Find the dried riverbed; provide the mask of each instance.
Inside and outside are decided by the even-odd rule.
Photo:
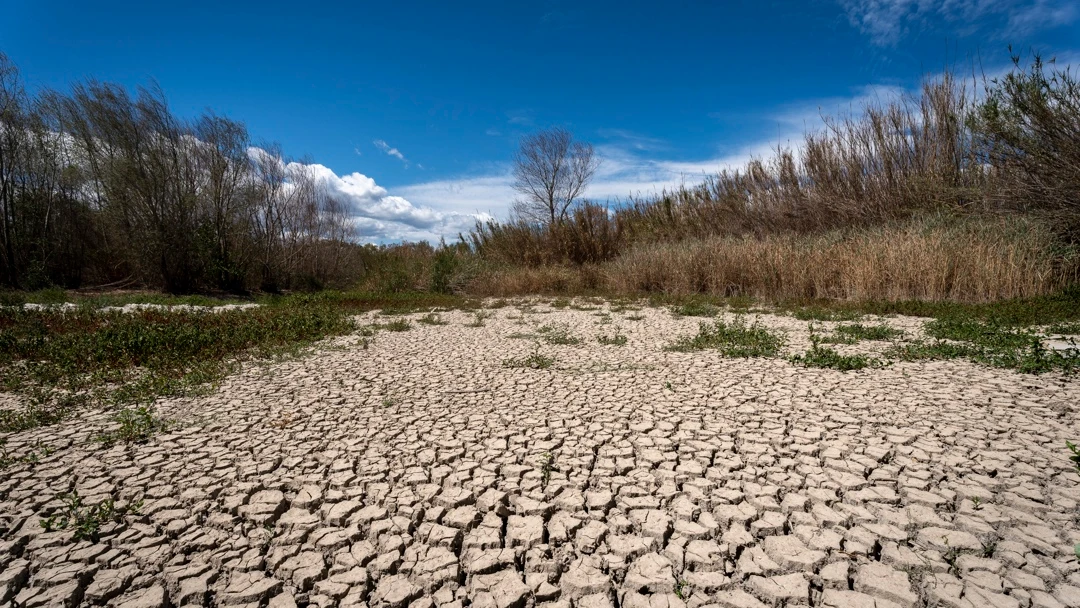
[[[7,438],[10,453],[50,449],[40,461],[11,464],[0,476],[0,605],[109,604],[127,606],[237,605],[567,607],[639,606],[1022,607],[1080,607],[1080,568],[1072,546],[1080,542],[1080,476],[1068,460],[1064,441],[1080,439],[1080,381],[1053,374],[1033,376],[956,361],[903,363],[851,372],[804,368],[780,359],[725,359],[712,352],[665,352],[662,346],[696,331],[698,318],[675,318],[666,310],[571,310],[503,307],[475,328],[473,312],[440,313],[445,325],[414,324],[410,331],[339,337],[299,359],[246,367],[207,397],[160,402],[159,411],[177,424],[144,443],[103,447],[92,438],[111,424],[108,413],[94,412]],[[139,513],[102,526],[97,542],[75,539],[72,530],[46,532],[39,521],[62,507],[56,496],[75,490],[85,505],[142,501]],[[802,352],[810,345],[806,322],[764,315],[764,324],[788,332],[787,352]],[[582,343],[554,346],[521,335],[560,323]],[[535,353],[555,358],[550,369],[506,369],[502,361]],[[618,327],[628,339],[625,346],[601,345],[595,338]],[[895,317],[884,321],[917,336],[922,320]],[[861,341],[844,352],[873,352],[886,344]],[[370,313],[363,322],[387,320]]]

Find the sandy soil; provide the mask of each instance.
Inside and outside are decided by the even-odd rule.
[[[300,360],[249,366],[207,397],[164,402],[159,409],[179,424],[144,444],[101,448],[91,438],[109,423],[107,412],[86,413],[61,425],[7,437],[12,454],[40,441],[59,449],[37,465],[17,464],[0,473],[0,605],[113,604],[127,606],[205,605],[536,606],[633,606],[1028,607],[1080,606],[1080,568],[1072,546],[1080,541],[1080,477],[1067,458],[1065,439],[1080,440],[1080,381],[984,368],[964,362],[910,363],[854,372],[806,369],[780,359],[730,360],[709,352],[673,353],[661,349],[678,335],[694,333],[699,319],[674,317],[665,309],[617,312],[603,325],[598,310],[557,310],[538,304],[531,312],[501,307],[480,327],[468,327],[472,313],[442,313],[450,324],[379,333],[366,349],[357,335],[337,338]],[[71,532],[44,532],[39,517],[57,506],[57,494],[75,489],[89,505],[105,499],[143,500],[142,515],[102,527],[100,542],[73,542]],[[533,352],[535,341],[508,337],[554,323],[567,323],[582,345],[538,347],[558,360],[551,370],[506,369],[501,361]],[[806,322],[765,315],[763,322],[789,332],[789,352],[807,348]],[[599,345],[595,338],[617,326],[630,338],[624,347]],[[915,335],[922,321],[896,317],[886,321]],[[864,343],[847,349],[882,349],[884,344]]]

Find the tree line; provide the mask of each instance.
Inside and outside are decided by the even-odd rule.
[[[332,196],[304,163],[293,162],[274,144],[253,145],[244,123],[208,112],[189,120],[174,115],[158,87],[143,87],[131,94],[122,86],[93,80],[76,84],[67,91],[28,92],[15,65],[0,52],[0,284],[10,288],[33,289],[55,285],[70,288],[93,286],[150,286],[176,293],[213,289],[236,291],[259,289],[270,291],[323,284],[349,273],[353,228],[346,203]]]

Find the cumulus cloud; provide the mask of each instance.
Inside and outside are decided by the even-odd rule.
[[[257,162],[277,162],[287,177],[303,174],[312,177],[325,192],[347,206],[356,229],[356,235],[359,241],[380,243],[402,241],[437,241],[441,238],[451,239],[473,227],[477,220],[485,221],[493,217],[486,213],[456,211],[453,205],[439,204],[437,197],[435,205],[415,204],[405,196],[391,193],[372,178],[359,172],[339,175],[327,166],[316,163],[284,162],[258,147],[248,149],[248,156]]]
[[[396,148],[392,147],[385,141],[380,139],[377,139],[372,142],[374,146],[388,155],[394,157],[403,162],[406,167],[408,167],[410,163],[403,153]]]
[[[997,19],[998,28],[994,35],[1005,36],[1024,35],[1036,30],[1071,24],[1080,15],[1074,0],[839,0],[851,24],[869,37],[874,44],[881,46],[893,46],[913,31],[940,23],[959,28],[963,33],[973,33],[988,20]]]

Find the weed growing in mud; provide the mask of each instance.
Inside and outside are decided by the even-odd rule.
[[[729,323],[719,319],[712,324],[700,322],[698,334],[692,337],[684,337],[665,347],[667,351],[686,352],[705,349],[716,350],[726,357],[770,357],[778,354],[784,343],[783,337],[761,325],[756,319],[753,324],[748,324],[743,316],[739,316]]]
[[[443,320],[438,314],[432,312],[418,319],[418,322],[424,324],[434,326],[442,325],[446,325],[449,323]]]
[[[684,600],[688,598],[689,585],[687,579],[679,578],[674,587],[674,593],[680,600]]]
[[[316,304],[299,297],[253,309],[212,312],[142,310],[128,313],[102,311],[87,307],[74,310],[50,310],[0,309],[0,385],[26,396],[27,405],[21,410],[0,412],[0,433],[56,423],[81,405],[97,402],[121,404],[153,401],[157,396],[190,394],[223,378],[239,360],[297,354],[303,346],[329,336],[348,333],[356,329],[344,310]]]
[[[555,358],[550,356],[544,355],[539,352],[539,343],[537,343],[534,348],[533,352],[528,356],[521,358],[511,358],[505,359],[502,363],[503,367],[508,368],[543,369],[547,369],[553,366],[555,362]]]
[[[708,302],[697,300],[691,300],[680,305],[673,306],[671,309],[672,314],[677,316],[714,317],[720,313],[720,308]]]
[[[1066,441],[1066,447],[1070,450],[1071,454],[1069,460],[1073,463],[1077,470],[1078,474],[1080,474],[1080,448],[1076,445],[1069,441]]]
[[[810,332],[811,348],[802,355],[793,355],[789,360],[793,363],[800,364],[810,367],[835,369],[841,371],[849,371],[862,369],[868,367],[880,367],[884,365],[882,361],[876,358],[861,354],[851,355],[844,355],[830,348],[821,346],[822,340],[815,332],[812,322],[809,328]]]
[[[485,320],[494,316],[494,313],[491,313],[480,310],[474,311],[474,317],[472,321],[466,324],[466,327],[480,327],[484,326],[484,322]]]
[[[618,327],[613,328],[614,333],[609,335],[605,334],[598,335],[597,340],[601,345],[620,346],[624,346],[628,341],[628,337],[622,334]]]
[[[156,416],[152,409],[146,406],[140,406],[135,408],[124,409],[118,412],[114,419],[120,425],[117,429],[99,434],[97,440],[105,447],[110,447],[118,442],[129,443],[139,443],[147,441],[153,434],[167,429],[171,422]]]
[[[541,474],[542,489],[546,489],[550,481],[552,472],[559,470],[555,464],[555,456],[550,452],[546,452],[540,456]]]
[[[412,328],[412,324],[407,319],[399,318],[384,324],[379,324],[378,328],[394,332],[402,332],[410,330]]]
[[[888,341],[902,337],[905,333],[884,324],[871,326],[856,323],[840,325],[834,329],[834,335],[821,340],[822,343],[854,344],[860,341]]]
[[[550,306],[554,308],[566,308],[570,306],[570,300],[563,298],[557,298],[550,303]]]
[[[862,313],[851,310],[812,306],[794,308],[790,313],[795,319],[806,321],[854,321],[863,317]]]
[[[536,331],[544,336],[544,340],[549,344],[556,345],[576,345],[581,343],[581,339],[571,334],[568,324],[552,324],[543,326]]]
[[[945,317],[925,323],[924,332],[935,341],[930,342],[919,340],[897,346],[887,354],[905,361],[966,358],[976,363],[1036,374],[1057,371],[1072,373],[1080,372],[1080,350],[1058,351],[1046,348],[1042,342],[1042,337],[1033,331],[991,319]]]
[[[644,320],[646,317],[642,315],[635,314],[633,315],[627,315],[623,318],[630,321],[637,321]]]
[[[39,441],[34,444],[31,449],[24,454],[20,455],[13,454],[7,447],[7,438],[0,438],[0,471],[17,464],[26,464],[33,465],[38,463],[41,459],[50,455],[53,453],[53,449],[45,445]]]
[[[95,505],[84,505],[81,497],[74,491],[67,494],[61,494],[58,498],[62,503],[60,511],[40,520],[40,524],[46,532],[69,529],[73,531],[75,541],[83,540],[98,541],[101,525],[108,523],[119,523],[126,514],[138,514],[142,505],[141,501],[125,506],[117,506],[113,499],[106,499]]]

